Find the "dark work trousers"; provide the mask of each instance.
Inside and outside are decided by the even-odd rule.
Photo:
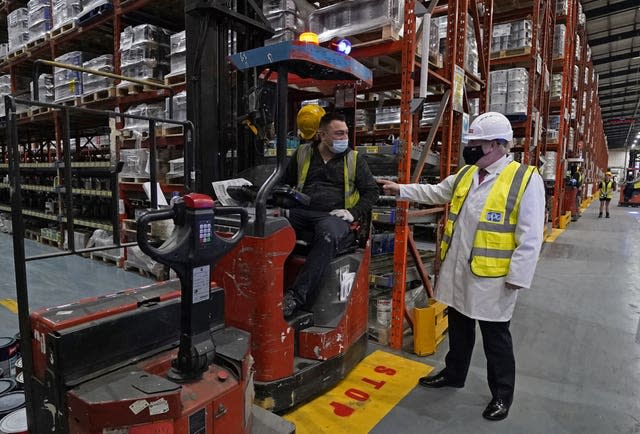
[[[515,382],[515,361],[511,335],[509,329],[510,322],[494,322],[478,320],[483,339],[483,346],[487,361],[487,377],[490,390],[494,399],[499,397],[511,402],[513,397]],[[468,317],[449,306],[448,313],[449,350],[445,359],[445,377],[453,383],[464,384],[468,371],[475,341],[475,334],[476,320]]]
[[[289,213],[289,221],[295,230],[298,237],[307,240],[305,234],[312,233],[311,247],[305,263],[297,277],[292,288],[297,302],[301,305],[305,304],[321,283],[331,261],[340,249],[346,246],[352,239],[351,235],[350,224],[338,217],[330,215],[327,211],[318,211],[298,209],[291,209]]]

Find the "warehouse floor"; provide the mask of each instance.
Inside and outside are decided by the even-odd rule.
[[[515,399],[508,420],[490,423],[480,416],[490,398],[486,378],[485,361],[479,333],[466,388],[430,390],[415,386],[370,432],[407,434],[424,432],[457,433],[640,433],[640,261],[638,257],[640,242],[640,210],[612,206],[612,219],[597,219],[598,202],[594,202],[584,215],[553,242],[545,244],[532,289],[521,292],[512,323],[512,331],[516,353],[517,375]],[[78,257],[68,257],[28,264],[31,308],[63,303],[147,283],[147,279],[107,264]],[[0,268],[3,272],[0,284],[0,299],[16,299],[10,235],[0,234],[0,244],[4,253],[0,258]],[[5,308],[0,306],[0,336],[11,336],[17,332],[17,316]],[[446,340],[434,356],[421,358],[402,353],[406,357],[434,366],[436,371],[442,367],[447,345]],[[36,254],[52,249],[32,241],[26,241],[27,254]],[[358,428],[346,426],[344,432],[359,433]],[[369,350],[390,349],[371,344]]]

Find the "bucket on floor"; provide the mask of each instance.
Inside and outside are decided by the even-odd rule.
[[[16,376],[20,374],[23,370],[23,364],[22,357],[18,357],[16,360],[14,365],[15,369]]]
[[[24,392],[20,391],[14,391],[0,396],[0,417],[3,417],[25,406],[25,397]]]
[[[22,408],[10,413],[0,420],[0,433],[7,434],[27,434],[28,432],[26,409]]]
[[[13,392],[16,388],[17,384],[15,379],[9,378],[1,378],[0,381],[0,396],[1,396],[7,393]]]
[[[0,337],[0,366],[4,371],[5,375],[10,376],[15,376],[15,362],[18,356],[18,343],[15,338],[9,337]]]
[[[382,298],[376,301],[377,315],[377,323],[385,327],[389,326],[391,322],[392,299]]]
[[[16,389],[23,390],[24,388],[24,372],[19,372],[21,373],[17,374],[15,379],[16,385]]]
[[[20,332],[19,332],[14,335],[14,339],[16,340],[17,344],[17,351],[20,352],[21,350],[20,346],[21,344],[21,337]]]

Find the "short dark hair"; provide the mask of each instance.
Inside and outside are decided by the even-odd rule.
[[[326,113],[321,119],[319,125],[319,129],[323,129],[329,124],[333,121],[339,121],[347,123],[346,122],[346,118],[343,114],[337,113]]]

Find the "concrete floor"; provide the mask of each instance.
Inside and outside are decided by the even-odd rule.
[[[612,219],[597,219],[598,203],[594,203],[577,222],[573,223],[556,241],[544,247],[532,289],[521,292],[511,326],[517,361],[516,394],[509,418],[500,422],[488,422],[480,415],[490,399],[486,378],[485,360],[479,331],[471,367],[465,388],[432,390],[416,387],[371,431],[376,434],[391,433],[406,434],[430,432],[449,433],[640,433],[640,210],[612,206]],[[78,257],[69,257],[28,264],[31,308],[62,303],[147,283],[147,279],[107,264]],[[10,236],[0,233],[0,246],[5,255],[0,258],[0,298],[16,298]],[[0,306],[0,336],[12,336],[18,329],[16,316]],[[445,341],[434,356],[423,358],[401,354],[441,369],[448,345]],[[51,249],[27,240],[27,254],[37,254]],[[359,433],[357,427],[350,427],[346,432]]]
[[[124,289],[149,284],[150,280],[130,271],[126,271],[111,264],[76,256],[68,256],[59,258],[27,262],[27,280],[30,309],[34,310],[39,308],[63,304],[87,297],[112,293]],[[0,299],[16,299],[15,279],[12,236],[0,232]],[[0,336],[14,336],[18,331],[18,316],[0,305]],[[32,240],[25,240],[26,256],[30,256],[59,251],[59,250]]]
[[[480,415],[490,399],[486,378],[486,363],[479,331],[465,389],[426,389],[418,386],[370,432],[379,434],[386,433],[416,434],[425,432],[452,433],[600,433],[640,433],[640,209],[611,207],[611,219],[597,219],[599,202],[594,202],[579,220],[571,224],[555,242],[546,244],[538,264],[532,288],[521,292],[511,325],[517,364],[514,403],[507,419],[499,422],[486,421]],[[442,368],[448,345],[445,341],[434,356],[418,359],[436,367],[434,372]]]

